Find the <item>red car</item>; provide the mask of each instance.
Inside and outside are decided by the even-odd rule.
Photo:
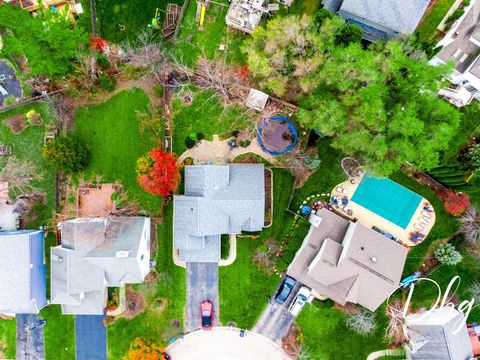
[[[213,326],[214,317],[213,314],[213,305],[211,301],[210,300],[206,300],[201,303],[200,307],[201,313],[201,319],[202,329],[205,330],[211,330]]]

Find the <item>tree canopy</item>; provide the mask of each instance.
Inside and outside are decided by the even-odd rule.
[[[67,74],[73,68],[73,61],[78,50],[88,43],[88,37],[84,29],[77,25],[73,26],[69,19],[63,13],[54,13],[49,10],[39,10],[38,15],[34,16],[16,6],[5,4],[0,7],[0,29],[7,33],[3,37],[4,46],[0,53],[4,55],[13,54],[19,56],[24,55],[27,59],[32,75],[43,74],[53,77]]]
[[[69,136],[61,136],[47,143],[44,147],[42,153],[43,158],[58,169],[67,172],[75,172],[83,170],[88,163],[89,151],[85,144],[73,137]]]
[[[301,108],[297,119],[308,128],[318,130],[325,135],[333,137],[332,146],[362,161],[370,171],[378,175],[387,176],[404,165],[410,165],[419,170],[428,170],[438,165],[441,152],[447,148],[459,125],[460,117],[459,111],[436,95],[443,79],[452,69],[449,65],[433,67],[429,65],[423,52],[415,48],[413,42],[393,40],[384,44],[372,45],[367,48],[359,43],[360,33],[357,27],[346,25],[342,19],[323,11],[316,14],[313,18],[292,16],[274,19],[268,22],[265,28],[257,28],[244,47],[247,53],[247,61],[254,77],[264,89],[280,96],[290,93],[304,95],[300,102]]]
[[[138,159],[136,171],[137,175],[137,179],[141,187],[146,191],[154,195],[160,195],[165,198],[169,196],[178,186],[181,177],[176,162],[176,157],[173,155],[158,148],[154,148],[144,156]]]

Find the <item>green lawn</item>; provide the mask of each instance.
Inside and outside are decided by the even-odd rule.
[[[179,59],[189,66],[193,66],[200,57],[204,56],[210,59],[227,56],[227,62],[237,64],[244,64],[245,62],[240,51],[240,46],[247,35],[237,31],[227,29],[225,18],[229,4],[227,0],[219,0],[217,4],[211,3],[206,15],[203,29],[199,29],[196,19],[196,2],[191,0],[188,5],[184,18],[181,25],[181,29],[173,50]],[[226,51],[220,51],[218,47],[223,43],[226,47]]]
[[[73,134],[90,146],[91,156],[85,174],[87,178],[95,174],[100,174],[104,183],[119,180],[127,192],[131,200],[137,200],[141,208],[158,215],[161,205],[161,199],[148,194],[138,185],[135,172],[136,160],[153,147],[153,141],[147,136],[141,136],[139,129],[139,123],[135,112],[145,110],[150,102],[147,96],[141,89],[132,89],[134,90],[123,91],[109,99],[107,102],[78,109],[75,115],[75,129]]]
[[[433,39],[435,37],[437,30],[436,30],[441,21],[444,17],[455,1],[456,0],[434,0],[434,5],[430,6],[423,18],[417,29],[418,34],[420,39],[425,41]]]
[[[171,337],[177,336],[181,333],[183,326],[184,311],[186,299],[185,284],[185,270],[174,265],[172,258],[173,234],[172,222],[173,208],[171,204],[166,207],[163,224],[159,225],[158,234],[157,270],[160,275],[155,291],[146,300],[162,299],[166,301],[165,309],[158,311],[148,307],[145,312],[131,320],[120,319],[112,325],[107,328],[108,342],[108,358],[113,360],[121,359],[128,350],[131,342],[137,337],[144,337],[153,340],[160,345],[166,345]],[[175,320],[179,320],[181,324],[179,328],[174,328],[171,323]],[[149,284],[143,284],[136,288],[140,290]]]
[[[234,130],[243,130],[249,121],[248,118],[248,112],[244,109],[232,106],[224,111],[223,104],[216,94],[211,91],[199,91],[191,86],[191,93],[193,100],[190,105],[182,105],[182,96],[175,98],[172,103],[174,128],[173,129],[173,150],[179,156],[186,150],[185,139],[190,136],[195,137],[196,132],[202,132],[208,140],[212,140],[212,135],[217,134],[226,137]]]
[[[376,330],[367,336],[359,335],[347,328],[344,321],[345,315],[341,311],[330,306],[331,302],[324,303],[315,300],[311,305],[307,305],[302,311],[297,318],[297,322],[300,326],[304,337],[304,347],[311,356],[310,359],[327,360],[353,360],[366,359],[371,352],[386,349],[387,344],[384,340],[384,335],[387,322],[384,306],[377,310],[376,314],[377,324]]]
[[[40,316],[47,321],[44,332],[45,338],[45,354],[47,359],[69,360],[75,358],[75,337],[74,316],[61,314],[61,305],[49,305],[41,311]]]
[[[145,30],[155,16],[156,8],[160,9],[161,25],[165,16],[166,7],[168,3],[174,3],[182,6],[183,0],[156,0],[131,0],[127,1],[105,0],[96,0],[97,27],[97,31],[99,35],[110,41],[117,43],[135,39],[137,34]],[[151,31],[160,34],[160,30],[152,29],[148,29]],[[124,25],[126,29],[120,30],[119,24]],[[87,1],[87,5],[83,4],[84,8],[89,6]]]
[[[15,319],[9,320],[5,320],[1,319],[0,322],[0,356],[3,354],[7,358],[15,358],[16,350],[15,338],[16,336],[16,324]]]

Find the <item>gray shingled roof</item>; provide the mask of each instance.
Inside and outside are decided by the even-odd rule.
[[[480,1],[474,1],[460,23],[456,28],[453,35],[453,28],[450,34],[450,38],[442,39],[441,43],[446,42],[436,56],[439,59],[445,63],[452,61],[455,63],[455,69],[461,73],[465,72],[480,54],[480,48],[469,39],[478,35],[478,31],[480,20]],[[473,70],[474,75],[478,76],[476,72],[477,65]]]
[[[318,212],[321,221],[318,227],[312,226],[301,247],[287,270],[287,274],[320,293],[343,305],[348,302],[359,304],[370,310],[375,311],[399,285],[408,250],[402,246],[373,230],[366,227],[359,223],[352,223],[325,209]]]
[[[51,248],[51,302],[55,304],[62,304],[62,312],[70,314],[103,314],[106,287],[120,286],[126,283],[142,283],[148,270],[150,257],[150,241],[149,237],[150,219],[143,217],[112,217],[108,218],[88,218],[62,222],[62,245]],[[141,241],[144,231],[148,231],[146,244]],[[144,259],[138,259],[142,254]]]
[[[46,304],[45,286],[43,286],[43,303],[37,303],[37,299],[33,298],[32,287],[40,284],[32,284],[34,272],[40,270],[31,268],[32,258],[36,255],[32,255],[31,236],[37,234],[42,231],[36,231],[24,230],[22,231],[0,231],[0,313],[38,313],[41,308]],[[45,269],[39,272],[43,275],[43,279],[36,280],[46,282],[45,275]],[[35,265],[45,267],[44,263]],[[36,256],[43,256],[43,249],[41,253]]]
[[[340,10],[342,10],[358,16],[367,20],[384,26],[404,34],[409,34],[414,32],[431,0],[344,0]]]
[[[463,314],[447,306],[445,307],[436,309],[426,316],[422,313],[408,315],[404,324],[405,333],[410,340],[408,348],[409,359],[416,360],[430,360],[434,359],[451,360],[468,360],[473,358],[473,353]],[[458,326],[464,323],[457,334]]]
[[[194,262],[216,262],[220,260],[220,234],[239,233],[243,231],[260,231],[264,225],[264,204],[265,200],[264,187],[264,164],[230,164],[228,165],[201,165],[185,167],[185,196],[174,196],[174,240],[175,248],[179,249],[181,261]]]

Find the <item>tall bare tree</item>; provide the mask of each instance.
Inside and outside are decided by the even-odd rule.
[[[34,183],[43,180],[43,173],[38,170],[34,163],[28,160],[21,160],[14,156],[11,156],[5,159],[0,161],[0,180],[9,183],[9,190],[16,198],[20,195],[27,195],[39,191]]]
[[[347,317],[345,321],[347,326],[354,331],[360,334],[367,334],[373,331],[376,327],[375,314],[367,310],[356,310],[355,312]]]
[[[460,218],[461,225],[460,230],[464,234],[465,238],[469,243],[473,244],[477,244],[480,239],[480,213],[475,206],[470,206],[464,214]]]

